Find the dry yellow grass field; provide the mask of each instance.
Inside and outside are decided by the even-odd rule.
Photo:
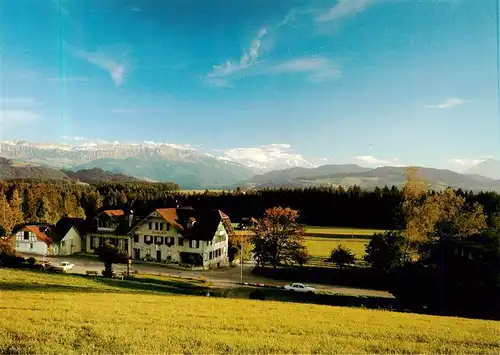
[[[173,295],[134,291],[130,288],[119,290],[118,284],[106,283],[82,277],[0,269],[0,353],[80,354],[85,353],[246,353],[479,353],[497,354],[500,349],[500,328],[498,323],[490,321],[438,317],[382,311],[264,301]]]

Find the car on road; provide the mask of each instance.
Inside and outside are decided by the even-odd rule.
[[[284,289],[288,291],[300,292],[307,293],[315,293],[316,291],[316,289],[312,287],[306,286],[304,284],[298,283],[292,283],[292,284],[284,286]]]
[[[59,265],[55,267],[55,268],[65,272],[68,271],[70,271],[74,266],[75,265],[67,261],[61,261]]]

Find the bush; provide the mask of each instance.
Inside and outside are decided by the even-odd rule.
[[[356,259],[355,255],[350,249],[343,246],[344,245],[339,245],[336,249],[332,250],[330,260],[331,262],[336,264],[341,270],[345,265],[354,263]]]

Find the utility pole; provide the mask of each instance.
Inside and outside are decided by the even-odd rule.
[[[243,233],[241,233],[240,236],[240,272],[240,284],[243,284]]]

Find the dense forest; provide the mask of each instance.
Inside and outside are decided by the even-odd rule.
[[[300,222],[313,225],[394,229],[400,226],[401,191],[395,187],[378,188],[372,191],[365,191],[357,187],[348,188],[316,188],[289,190],[285,189],[272,190],[220,192],[189,193],[181,192],[177,184],[136,182],[124,183],[104,183],[89,185],[61,181],[47,182],[25,181],[14,180],[0,182],[0,223],[8,232],[16,224],[24,222],[40,222],[55,223],[64,215],[75,217],[92,217],[98,209],[104,206],[131,209],[138,215],[142,215],[157,207],[174,207],[178,204],[192,206],[196,208],[218,208],[228,214],[235,223],[243,217],[260,217],[266,208],[277,206],[286,206],[301,211]],[[465,196],[468,201],[481,203],[487,215],[491,216],[500,211],[500,196],[494,192],[474,193],[457,190],[457,195]]]

